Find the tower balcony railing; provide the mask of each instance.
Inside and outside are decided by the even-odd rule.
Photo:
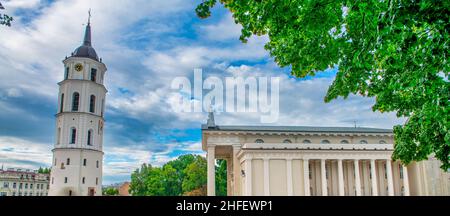
[[[244,149],[256,149],[269,150],[271,149],[276,150],[387,150],[392,151],[394,148],[393,144],[314,144],[292,143],[246,143],[241,147]]]

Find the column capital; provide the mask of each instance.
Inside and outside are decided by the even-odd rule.
[[[207,148],[212,148],[218,146],[215,144],[207,144]]]

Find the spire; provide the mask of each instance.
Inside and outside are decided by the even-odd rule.
[[[91,14],[91,9],[89,9],[88,14],[89,14],[88,18],[88,22],[86,27],[84,39],[83,45],[86,46],[92,46],[91,41],[91,28],[90,24]]]
[[[210,106],[208,115],[207,126],[208,128],[212,128],[216,127],[214,118],[214,114],[213,111],[212,106]]]

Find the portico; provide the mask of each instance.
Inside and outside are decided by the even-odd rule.
[[[348,144],[344,150],[339,144],[323,144],[319,147],[315,144],[285,144],[281,143],[265,144],[245,143],[241,149],[237,146],[230,148],[227,156],[224,146],[216,145],[208,145],[208,195],[214,195],[215,187],[214,177],[215,173],[214,167],[216,158],[227,159],[228,171],[228,195],[263,195],[268,196],[276,194],[280,195],[347,196],[370,196],[387,195],[392,196],[409,195],[409,183],[407,175],[407,168],[389,159],[393,146],[386,143],[383,149],[377,150],[373,146],[371,150],[366,146],[357,146]],[[281,176],[285,177],[285,187],[278,192],[271,183],[275,178],[272,173],[280,171],[275,169],[286,170]],[[301,175],[303,184],[301,189],[293,183],[298,181],[299,174]],[[401,168],[402,175],[395,175],[398,179],[394,185],[393,170],[400,171]],[[241,176],[244,190],[240,191],[238,187],[240,180],[235,176]],[[257,183],[252,178],[254,173],[261,175]],[[366,149],[364,153],[358,151],[354,152],[358,147]],[[235,166],[237,160],[241,166]],[[393,169],[392,166],[398,166],[398,169]],[[352,148],[352,152],[345,149]],[[237,155],[230,154],[237,151]],[[293,166],[294,163],[302,166]],[[270,149],[270,153],[265,152]],[[240,171],[241,175],[236,175]],[[377,178],[381,176],[387,178]],[[238,172],[234,171],[237,167]],[[276,148],[271,145],[276,145]]]
[[[250,126],[216,126],[211,113],[207,124],[202,126],[202,147],[207,153],[207,172],[208,176],[207,187],[208,196],[215,196],[215,159],[227,159],[227,190],[229,196],[398,196],[421,195],[448,195],[450,191],[449,174],[435,169],[439,167],[438,160],[432,160],[411,164],[406,167],[399,162],[391,159],[394,148],[394,138],[392,130],[388,129],[344,127],[322,127]],[[438,190],[432,187],[438,184]]]

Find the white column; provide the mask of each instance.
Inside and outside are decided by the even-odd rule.
[[[288,159],[286,160],[287,176],[287,190],[288,196],[293,196],[293,188],[292,171],[292,159]]]
[[[371,178],[372,186],[372,196],[378,196],[378,186],[377,181],[378,177],[377,179],[376,168],[376,164],[374,159],[372,159],[371,162],[371,172],[372,180]]]
[[[264,195],[266,196],[270,196],[270,181],[269,164],[269,159],[264,159],[263,165],[264,167]]]
[[[251,158],[247,158],[245,161],[245,182],[246,196],[252,196],[252,160]]]
[[[304,180],[304,188],[305,196],[309,196],[311,195],[310,192],[309,169],[309,159],[305,158],[304,160],[303,158],[303,164]]]
[[[403,173],[403,178],[404,194],[406,196],[410,196],[409,180],[408,176],[408,172],[407,167],[402,165]]]
[[[345,194],[344,187],[344,183],[343,168],[342,159],[338,159],[338,176],[339,192],[339,196],[344,196]]]
[[[387,174],[388,188],[388,196],[394,196],[394,187],[393,182],[392,167],[391,160],[389,159],[387,160],[386,161],[386,170]]]
[[[354,164],[355,180],[356,196],[361,196],[361,184],[359,165],[359,160],[354,160]]]
[[[234,180],[233,178],[234,184],[234,190],[233,195],[235,196],[242,195],[243,192],[240,190],[241,186],[241,165],[239,160],[237,156],[241,148],[241,146],[239,145],[233,145],[233,172]]]
[[[321,161],[321,173],[322,189],[322,196],[327,196],[328,194],[327,187],[328,189],[327,185],[326,170],[326,161],[327,160],[323,159]]]
[[[207,170],[208,174],[207,181],[207,195],[210,196],[215,196],[215,145],[209,145],[207,148]]]

